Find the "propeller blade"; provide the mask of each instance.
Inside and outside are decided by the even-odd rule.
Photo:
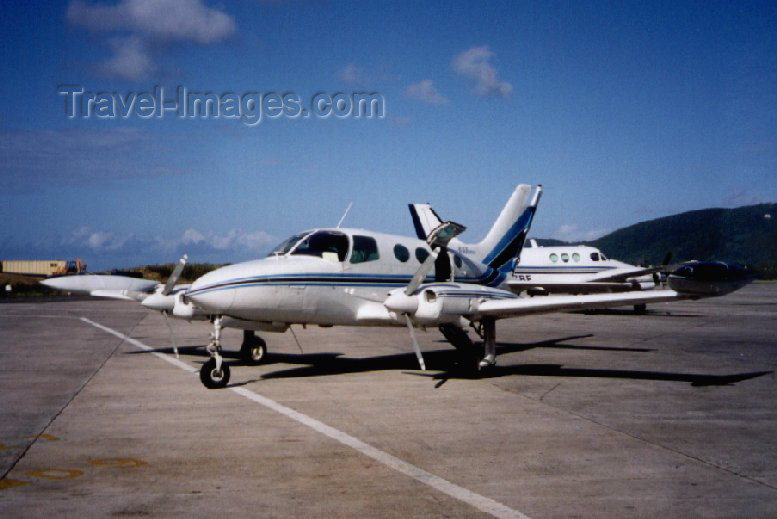
[[[169,323],[168,312],[163,310],[163,312],[165,323],[167,327],[170,334],[174,352],[177,359],[179,358],[179,353],[177,347],[175,336],[171,324]]]
[[[425,363],[415,336],[413,325],[412,321],[409,315],[406,314],[406,321],[407,325],[410,335],[412,344],[420,366],[421,370],[426,370]]]
[[[439,249],[433,249],[432,252],[421,265],[405,289],[405,294],[409,296],[413,294],[423,282],[426,277],[433,268]]]
[[[174,288],[179,279],[188,259],[188,257],[185,253],[181,258],[173,271],[169,277],[162,291],[162,295],[166,296],[170,294]]]

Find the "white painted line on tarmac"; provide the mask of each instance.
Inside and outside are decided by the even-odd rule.
[[[508,519],[530,519],[526,515],[496,501],[466,489],[377,448],[320,421],[252,391],[241,387],[231,387],[230,390],[252,401],[268,408],[316,431],[377,461],[386,466],[495,517]],[[81,316],[82,321],[117,337],[142,350],[147,351],[181,369],[190,373],[197,373],[196,369],[170,355],[155,351],[150,347],[117,331]]]
[[[27,318],[45,318],[68,319],[72,319],[73,315],[61,314],[36,314],[20,313],[16,314],[10,313],[1,315],[0,314],[0,318],[22,319]]]
[[[93,321],[85,317],[81,317],[80,320],[119,338],[138,348],[148,352],[160,358],[185,371],[192,373],[197,373],[196,369],[182,361],[172,356],[159,352],[135,339],[129,337],[120,332],[117,331]]]

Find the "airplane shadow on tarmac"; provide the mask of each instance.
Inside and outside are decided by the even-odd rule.
[[[761,371],[720,375],[636,370],[579,368],[567,368],[562,364],[498,364],[482,372],[474,372],[466,367],[455,349],[447,348],[443,350],[424,351],[423,355],[428,369],[437,373],[422,372],[417,369],[417,361],[412,351],[394,354],[361,358],[345,357],[339,352],[295,353],[267,353],[267,359],[261,366],[276,364],[289,364],[298,366],[262,374],[259,378],[231,384],[227,387],[235,387],[275,378],[296,378],[328,376],[375,371],[399,370],[414,375],[428,377],[438,381],[435,387],[439,387],[451,379],[485,379],[512,376],[562,377],[573,378],[601,378],[664,381],[688,383],[696,387],[729,385],[773,373],[773,371]],[[643,348],[611,347],[586,345],[558,344],[564,341],[593,337],[589,334],[541,341],[533,343],[497,343],[497,352],[501,354],[525,351],[536,348],[647,353],[655,350]],[[181,355],[203,357],[207,356],[202,346],[182,346],[178,348]],[[239,359],[239,352],[224,351],[223,355],[233,365],[247,365]],[[172,347],[150,350],[165,353],[172,353]],[[137,351],[130,354],[148,353],[148,351]]]

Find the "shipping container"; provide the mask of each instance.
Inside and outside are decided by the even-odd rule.
[[[67,260],[2,260],[2,272],[9,273],[26,274],[46,276],[50,276],[57,272],[62,272],[66,271],[67,265]]]

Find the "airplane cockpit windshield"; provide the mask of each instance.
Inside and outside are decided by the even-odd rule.
[[[271,255],[291,253],[291,255],[306,255],[315,256],[340,262],[344,261],[347,255],[349,246],[349,241],[346,235],[342,233],[334,231],[326,231],[322,230],[311,233],[304,233],[293,236],[285,241],[274,250]]]
[[[309,232],[294,235],[284,241],[272,250],[268,256],[281,255],[288,253],[292,248],[295,245],[303,238],[310,234]]]

